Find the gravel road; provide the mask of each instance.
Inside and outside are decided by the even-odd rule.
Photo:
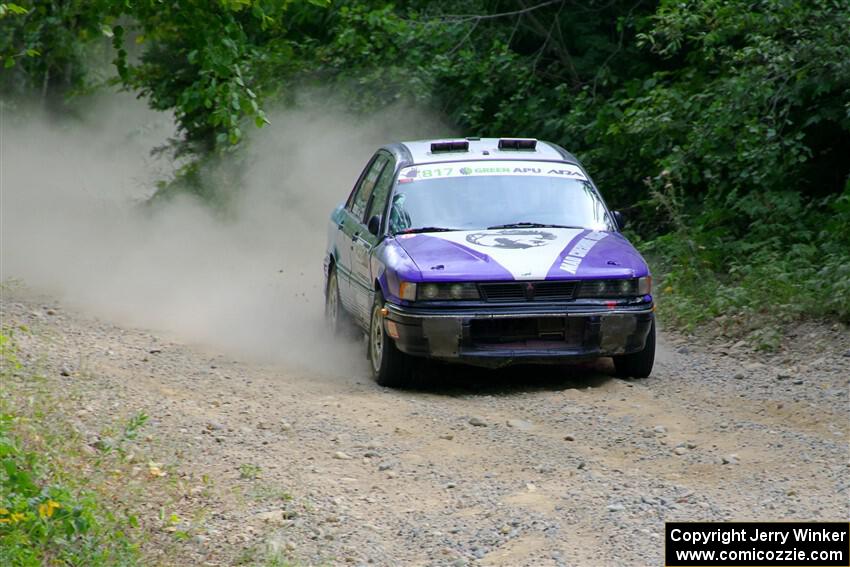
[[[849,408],[850,330],[835,324],[808,324],[786,339],[778,354],[756,354],[742,344],[698,344],[684,336],[662,332],[659,358],[652,378],[635,381],[615,379],[610,361],[563,367],[519,367],[495,373],[459,367],[433,367],[429,386],[414,390],[385,390],[368,379],[365,357],[352,356],[336,370],[317,371],[279,362],[262,364],[146,330],[120,327],[66,308],[48,299],[7,293],[1,302],[4,325],[26,325],[32,332],[17,334],[24,362],[41,367],[54,391],[68,393],[61,403],[71,425],[93,443],[105,423],[143,411],[152,418],[144,429],[147,455],[180,480],[180,517],[195,518],[184,527],[192,536],[162,563],[229,565],[272,550],[299,564],[461,565],[662,565],[664,521],[673,520],[847,520],[850,516]],[[147,511],[151,518],[160,511],[154,497]]]

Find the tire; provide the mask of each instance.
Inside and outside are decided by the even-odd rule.
[[[325,321],[330,334],[335,337],[348,337],[352,336],[353,324],[350,317],[343,307],[340,300],[338,284],[338,277],[335,267],[331,267],[329,271],[327,287],[325,297]]]
[[[394,341],[386,335],[385,328],[381,311],[384,307],[384,300],[380,293],[376,293],[371,313],[368,341],[368,353],[373,377],[379,385],[387,387],[401,387],[409,384],[411,379],[413,362],[410,356],[400,351],[395,345]]]
[[[617,376],[622,377],[645,378],[651,374],[654,365],[656,341],[656,334],[655,321],[654,317],[643,350],[627,355],[614,356],[613,359]]]

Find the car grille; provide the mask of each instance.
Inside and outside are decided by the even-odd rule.
[[[534,298],[540,300],[551,300],[572,299],[574,295],[577,286],[577,282],[542,282],[534,285]]]
[[[544,347],[544,343],[561,346],[565,343],[574,346],[582,344],[586,322],[579,318],[543,317],[530,317],[528,318],[491,319],[476,319],[470,321],[470,343],[477,346],[488,345],[511,345],[519,347]]]
[[[489,302],[545,301],[569,300],[574,297],[578,282],[566,281],[545,281],[543,282],[510,282],[482,283],[478,285],[483,299]]]
[[[494,283],[490,284],[482,284],[479,286],[483,297],[487,301],[519,301],[526,300],[525,288],[522,284],[508,283]]]

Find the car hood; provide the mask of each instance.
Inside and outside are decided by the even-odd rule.
[[[489,281],[581,279],[639,277],[649,274],[645,261],[629,242],[619,233],[581,229],[557,228],[508,229],[441,232],[397,236],[396,240],[418,267],[424,281]]]

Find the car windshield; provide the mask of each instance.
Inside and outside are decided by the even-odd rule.
[[[603,203],[582,171],[576,166],[561,163],[520,161],[479,161],[434,164],[404,168],[400,171],[390,210],[389,228],[391,233],[498,228],[545,226],[559,226],[613,231],[613,224]]]

